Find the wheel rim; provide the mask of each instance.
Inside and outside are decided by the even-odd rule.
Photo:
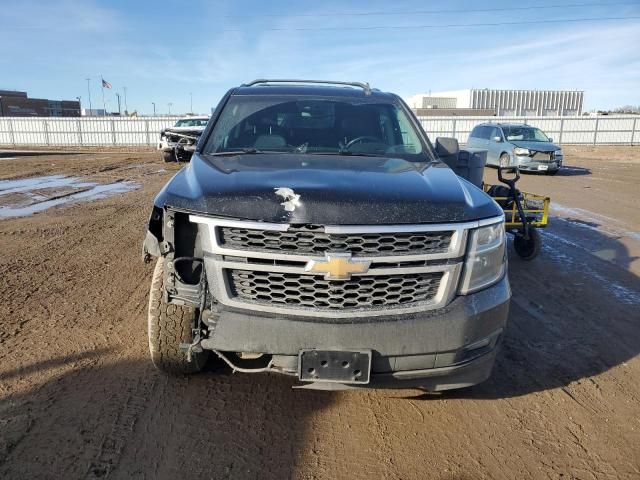
[[[500,165],[501,167],[505,167],[509,166],[509,156],[507,155],[502,155],[500,158]]]

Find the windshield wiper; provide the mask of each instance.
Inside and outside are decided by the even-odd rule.
[[[242,148],[244,149],[231,150],[227,151],[217,152],[208,153],[207,155],[216,156],[229,156],[241,154],[261,154],[266,152],[253,148]]]
[[[362,152],[356,152],[349,150],[341,149],[336,152],[333,152],[329,154],[344,156],[361,156],[380,157],[384,157],[388,156],[385,154]]]

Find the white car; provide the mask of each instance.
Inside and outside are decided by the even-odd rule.
[[[157,147],[162,153],[164,162],[185,161],[189,161],[198,140],[207,125],[209,118],[208,116],[192,116],[178,119],[173,127],[166,128],[160,132],[160,140]]]

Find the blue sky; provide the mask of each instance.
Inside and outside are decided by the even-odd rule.
[[[72,99],[80,95],[85,106],[88,98],[86,77],[91,77],[93,107],[101,107],[100,75],[112,84],[115,90],[107,91],[107,108],[118,109],[114,93],[127,86],[128,109],[150,114],[155,101],[158,113],[167,113],[169,101],[173,112],[188,112],[191,92],[195,112],[209,112],[228,88],[255,78],[274,77],[335,79],[369,81],[373,86],[407,96],[420,92],[469,88],[568,89],[585,90],[585,108],[606,108],[640,103],[640,18],[640,1],[606,2],[595,0],[550,0],[534,2],[421,1],[257,1],[37,0],[0,0],[0,88],[25,90],[33,97]],[[607,21],[466,27],[420,28],[426,25],[489,23],[605,17],[623,17],[623,21]],[[470,11],[476,9],[572,4],[597,3],[601,6],[482,12]],[[417,13],[425,10],[461,10],[455,13]],[[377,29],[382,25],[407,28]]]

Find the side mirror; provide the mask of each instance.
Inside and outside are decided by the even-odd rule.
[[[437,155],[440,157],[457,156],[460,150],[458,141],[455,138],[443,137],[436,138],[435,147]]]
[[[498,143],[502,142],[502,137],[498,136],[494,136],[496,137],[493,137],[493,140]]]
[[[550,143],[554,142],[553,141],[553,138],[552,137],[548,137],[549,144]]]

